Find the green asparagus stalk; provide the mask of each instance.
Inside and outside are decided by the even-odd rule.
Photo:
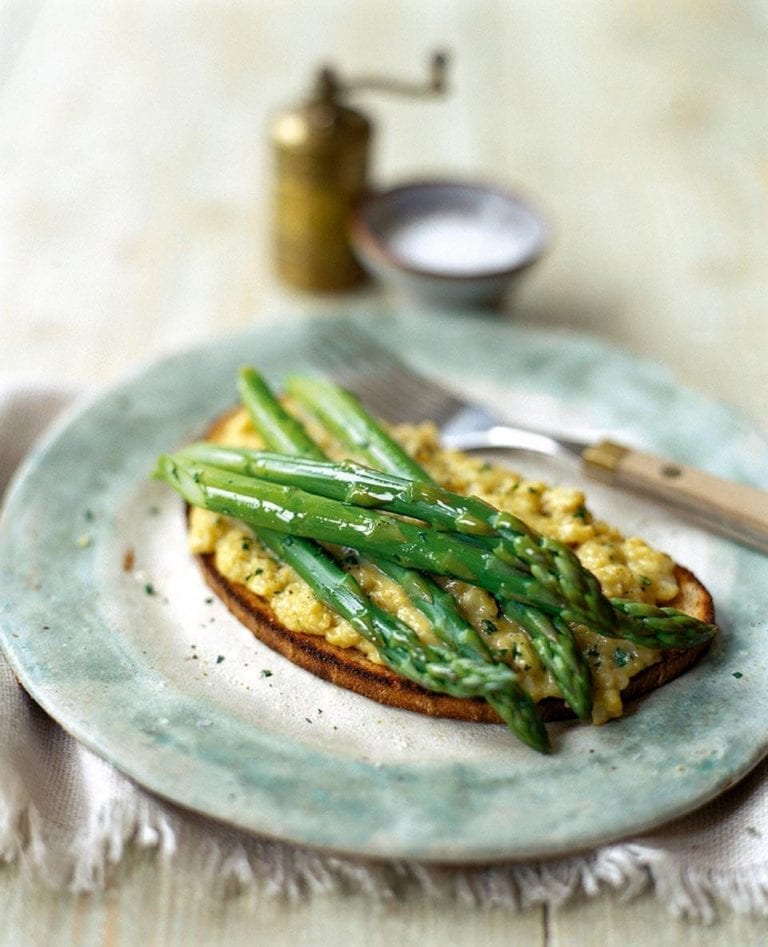
[[[402,587],[412,602],[427,618],[438,636],[464,658],[485,661],[493,660],[485,644],[472,626],[458,611],[455,599],[427,576],[383,559],[375,559],[374,564]],[[323,461],[323,453],[299,422],[285,410],[263,379],[254,369],[246,367],[240,370],[238,381],[239,391],[254,426],[270,448]],[[487,695],[486,699],[501,718],[520,739],[541,751],[549,750],[548,737],[534,702],[516,680],[511,680],[503,691]]]
[[[324,425],[340,441],[361,454],[375,467],[391,473],[396,473],[414,480],[424,480],[425,476],[423,469],[391,438],[376,424],[353,394],[322,378],[293,376],[286,381],[286,389]]]
[[[302,424],[282,407],[261,375],[252,367],[243,367],[238,374],[238,390],[254,427],[271,450],[287,455],[298,455],[320,461],[324,461],[324,454],[310,437]]]
[[[610,601],[617,615],[617,628],[615,636],[652,648],[686,648],[698,645],[713,637],[718,631],[717,625],[704,622],[679,610],[669,606],[660,606],[628,599],[611,598]]]

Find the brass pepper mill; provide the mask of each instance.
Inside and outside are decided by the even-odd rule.
[[[343,83],[328,66],[320,70],[309,102],[278,115],[270,132],[276,158],[275,233],[277,271],[283,282],[305,290],[333,291],[352,286],[363,278],[363,272],[352,252],[347,235],[347,220],[354,202],[366,191],[373,125],[364,114],[343,104],[343,100],[352,92],[380,90],[415,96],[433,95],[445,91],[446,56],[439,53],[432,55],[429,79],[421,84],[381,78],[365,78]]]

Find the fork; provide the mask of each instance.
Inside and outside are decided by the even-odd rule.
[[[743,484],[727,481],[700,470],[603,439],[592,443],[510,425],[497,418],[484,406],[466,401],[459,393],[411,369],[401,358],[348,320],[319,319],[310,323],[308,334],[309,359],[347,389],[355,393],[372,413],[392,423],[433,420],[439,428],[443,445],[464,450],[509,448],[577,460],[588,476],[645,494],[668,504],[704,528],[768,554],[768,492]]]
[[[371,412],[391,423],[416,423],[429,418],[440,428],[442,442],[449,447],[464,450],[511,448],[577,459],[589,445],[584,442],[512,426],[502,422],[482,405],[469,403],[456,392],[410,368],[394,353],[347,320],[312,322],[309,328],[309,359],[334,377],[337,383],[356,394]]]

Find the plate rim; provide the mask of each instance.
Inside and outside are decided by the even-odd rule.
[[[66,410],[23,464],[11,484],[0,514],[0,551],[5,537],[4,525],[27,479],[52,448],[95,407],[99,407],[103,400],[129,388],[148,373],[177,361],[182,362],[212,345],[209,341],[161,358],[148,361],[114,384]],[[154,785],[142,774],[137,775],[135,767],[127,767],[102,741],[61,719],[56,705],[39,688],[13,648],[6,641],[4,650],[12,668],[34,700],[73,737],[150,791],[174,804],[220,821],[229,821],[205,807],[192,805]],[[482,846],[467,853],[467,858],[456,852],[423,851],[415,853],[393,851],[385,846],[383,851],[369,843],[365,848],[340,846],[316,845],[305,839],[288,838],[236,822],[228,823],[270,837],[324,851],[331,851],[350,856],[387,859],[402,857],[434,862],[457,861],[468,862],[480,860],[487,862],[510,860],[510,852],[483,850]],[[765,744],[743,760],[740,769],[723,780],[723,785],[713,784],[710,791],[699,796],[694,804],[683,804],[676,810],[668,809],[656,818],[651,818],[633,828],[632,833],[647,831],[676,818],[716,797],[722,790],[747,774],[768,753],[768,738]],[[599,840],[585,839],[574,848],[572,844],[541,845],[534,850],[514,852],[512,858],[548,857],[572,853],[626,837],[627,833],[625,829],[615,834],[601,834]],[[213,344],[230,344],[237,339],[256,338],[269,329],[265,325],[217,339]],[[598,340],[592,340],[603,352],[613,348]],[[4,624],[0,615],[0,645],[5,637]],[[295,323],[296,329],[311,322],[311,318]],[[679,390],[685,387],[672,380]]]

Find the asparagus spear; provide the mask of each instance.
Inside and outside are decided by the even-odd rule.
[[[353,395],[330,382],[315,378],[292,377],[288,382],[288,389],[304,406],[309,408],[341,441],[360,453],[375,466],[388,472],[418,480],[431,480],[424,470],[391,438],[384,432]],[[527,632],[540,659],[553,675],[564,698],[582,720],[589,719],[591,712],[591,673],[585,658],[577,649],[570,626],[559,614],[549,617],[530,608],[522,609],[513,604],[502,603],[505,612]],[[572,576],[579,576],[579,571],[571,568]]]
[[[295,376],[287,379],[286,388],[307,408],[343,443],[362,454],[374,467],[417,480],[425,479],[424,470],[406,452],[373,421],[355,396],[329,381],[320,378]]]
[[[262,376],[252,367],[243,367],[238,374],[238,390],[254,427],[260,434],[269,448],[287,455],[298,455],[320,461],[324,461],[324,454],[307,433],[303,425],[284,409],[272,393]]]
[[[402,587],[414,605],[427,617],[438,635],[464,657],[484,661],[493,660],[485,644],[472,626],[459,614],[454,598],[428,577],[386,560],[376,559],[374,564]],[[252,422],[270,448],[322,461],[325,455],[299,422],[285,410],[259,374],[251,367],[241,369],[238,379],[239,390]],[[525,742],[542,751],[550,749],[547,733],[540,719],[534,702],[516,680],[511,680],[503,692],[488,694],[486,698],[502,720]],[[195,448],[189,449],[193,457]]]

